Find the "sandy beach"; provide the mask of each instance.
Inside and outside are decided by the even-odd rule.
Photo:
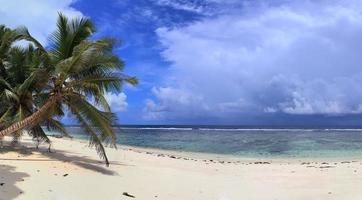
[[[0,158],[0,200],[19,199],[65,199],[69,200],[90,199],[135,199],[148,200],[152,199],[171,200],[205,200],[276,199],[280,200],[301,199],[362,199],[362,158],[348,159],[288,159],[270,160],[230,158],[212,155],[176,152],[121,146],[117,149],[106,148],[112,164],[107,168],[99,159],[95,151],[87,147],[87,142],[83,141],[61,138],[53,138],[53,153],[46,152],[47,145],[43,145],[39,150],[34,149],[34,144],[26,137],[19,146],[15,148],[4,147],[1,151]]]

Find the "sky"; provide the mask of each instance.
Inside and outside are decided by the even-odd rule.
[[[126,62],[125,73],[139,77],[140,84],[135,87],[125,85],[122,93],[108,93],[107,97],[121,124],[225,124],[248,125],[357,125],[362,125],[362,2],[357,0],[188,0],[24,0],[0,0],[0,23],[13,27],[24,25],[28,27],[31,33],[46,45],[49,36],[55,28],[57,13],[61,12],[70,17],[90,17],[95,23],[98,31],[93,38],[114,37],[120,41],[114,52]]]

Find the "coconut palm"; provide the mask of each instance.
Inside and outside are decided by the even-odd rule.
[[[66,111],[74,115],[81,126],[89,136],[90,140],[90,145],[95,147],[101,158],[105,159],[106,164],[110,165],[102,142],[106,142],[115,147],[115,135],[111,126],[114,120],[114,116],[112,113],[105,96],[109,92],[120,92],[122,88],[122,83],[126,82],[133,85],[137,84],[137,79],[123,74],[122,71],[124,64],[112,51],[115,44],[115,40],[110,38],[103,38],[92,40],[91,37],[95,31],[93,23],[87,18],[78,18],[70,20],[60,13],[57,24],[57,29],[51,37],[49,48],[47,49],[40,44],[37,40],[33,38],[25,28],[21,29],[22,37],[35,45],[37,54],[39,59],[37,69],[33,76],[35,80],[41,72],[44,81],[36,80],[37,84],[43,86],[40,90],[34,94],[34,103],[37,109],[30,115],[0,131],[0,137],[11,134],[22,129],[36,126],[47,121],[55,116],[60,116]]]
[[[33,50],[33,48],[30,44],[27,49],[15,46],[15,43],[23,37],[17,29],[13,30],[2,25],[0,25],[0,99],[0,127],[5,127],[17,121],[19,121],[30,115],[33,109],[32,96],[32,92],[36,85],[34,81],[30,81],[31,74],[36,64],[35,59],[36,57]],[[41,127],[38,125],[29,130],[28,132],[32,137],[38,141],[44,141],[50,143],[49,139],[45,134]],[[13,142],[16,142],[18,138],[22,135],[23,131],[21,130],[12,134],[14,139]]]
[[[34,93],[41,90],[42,86],[38,84],[45,81],[44,80],[45,71],[38,68],[39,59],[33,46],[31,44],[26,48],[15,46],[11,47],[6,56],[6,61],[3,65],[5,70],[6,76],[4,77],[0,77],[0,100],[2,109],[0,113],[0,123],[2,127],[8,126],[15,122],[20,121],[31,115],[35,111],[34,98]],[[39,143],[44,141],[50,144],[50,140],[46,135],[42,127],[38,124],[29,129],[27,133],[31,135],[36,142],[38,147]],[[50,130],[57,130],[64,134],[66,134],[65,130],[61,123],[55,119],[49,118],[44,121]],[[13,133],[13,143],[17,142],[19,138],[24,132],[22,129]]]

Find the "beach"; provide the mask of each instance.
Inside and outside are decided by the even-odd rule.
[[[173,200],[203,200],[276,199],[280,200],[301,199],[362,199],[361,187],[362,183],[362,158],[332,158],[304,159],[292,158],[285,159],[237,158],[217,155],[170,151],[123,146],[119,145],[118,149],[106,148],[111,163],[108,167],[99,159],[94,149],[89,148],[87,142],[73,139],[52,137],[53,144],[52,153],[47,153],[47,145],[41,145],[38,150],[29,138],[24,138],[20,144],[14,148],[5,147],[1,150],[0,159],[0,200],[19,199],[117,199],[139,199],[148,200],[152,199]]]

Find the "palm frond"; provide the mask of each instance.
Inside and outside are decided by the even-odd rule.
[[[45,68],[49,70],[51,70],[51,69],[53,65],[51,63],[51,59],[47,51],[43,45],[31,35],[26,27],[20,27],[16,29],[16,31],[20,36],[20,38],[29,42],[35,45],[36,49],[33,49],[32,45],[29,45],[29,48],[32,48],[33,56],[31,62],[28,62],[31,64],[36,66]]]
[[[105,112],[111,112],[111,108],[104,95],[98,95],[97,97],[96,95],[95,102],[96,104],[102,107]]]
[[[13,91],[6,89],[5,89],[2,94],[2,98],[3,96],[7,101],[12,102],[12,101],[15,102],[19,102],[20,100],[16,93],[13,92]]]
[[[74,114],[78,120],[82,128],[84,128],[86,133],[90,136],[89,141],[89,145],[92,146],[90,147],[95,146],[97,152],[100,157],[100,158],[105,160],[107,166],[109,166],[109,161],[104,147],[102,143],[102,139],[100,138],[99,137],[97,133],[92,126],[89,125],[86,119],[82,116],[77,108],[72,105],[70,105],[70,109]]]
[[[70,135],[64,126],[61,122],[52,118],[50,118],[45,121],[45,124],[48,130],[57,131],[63,136],[67,137],[71,137]]]
[[[41,43],[37,40],[31,35],[26,27],[19,27],[15,30],[20,36],[20,38],[28,41],[33,43],[37,48],[44,52],[48,52],[46,50]]]
[[[9,108],[1,115],[0,119],[0,123],[4,125],[8,125],[12,116],[15,114],[13,114],[13,110],[11,107]]]
[[[40,125],[36,125],[32,127],[28,132],[29,135],[32,136],[33,140],[39,143],[41,142],[45,142],[49,144],[51,143],[51,141],[46,134]]]
[[[0,77],[0,92],[4,91],[5,89],[12,90],[13,90],[13,89],[9,82],[8,82],[4,79]]]
[[[77,18],[69,21],[67,17],[60,13],[59,14],[56,32],[53,33],[51,40],[53,44],[52,49],[52,53],[56,61],[60,61],[64,59],[68,58],[72,55],[73,49],[76,46],[81,42],[89,37],[95,30],[93,23],[87,18]]]
[[[68,106],[71,107],[71,111],[75,111],[94,126],[99,129],[101,133],[101,137],[102,141],[109,143],[115,147],[115,134],[111,126],[112,122],[114,118],[113,114],[109,112],[104,112],[99,110],[91,104],[83,97],[78,94],[73,93],[75,94],[68,94],[67,99],[66,101]]]

